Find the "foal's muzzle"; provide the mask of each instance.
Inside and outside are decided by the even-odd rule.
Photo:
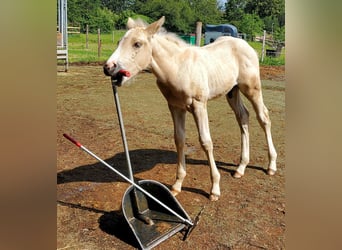
[[[103,66],[103,71],[106,76],[110,76],[112,80],[113,81],[111,82],[117,86],[121,86],[123,81],[124,77],[130,77],[131,75],[132,74],[128,71],[129,70],[119,69],[119,67],[114,67],[110,68],[106,65]]]
[[[103,66],[104,75],[105,74],[107,76],[111,76],[113,75],[115,70],[115,66],[111,67],[106,64]]]

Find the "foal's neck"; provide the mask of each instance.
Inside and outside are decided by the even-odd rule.
[[[187,45],[182,41],[176,38],[174,35],[170,34],[171,35],[156,35],[153,40],[153,49],[154,55],[159,56],[157,55],[163,53],[165,56],[165,54],[171,57],[178,54],[178,53],[182,53],[182,52]]]
[[[164,81],[169,81],[170,75],[176,72],[178,64],[177,59],[179,58],[179,54],[183,53],[184,49],[186,45],[184,46],[181,41],[177,41],[176,38],[166,36],[162,35],[156,35],[152,41],[152,70],[159,80]]]

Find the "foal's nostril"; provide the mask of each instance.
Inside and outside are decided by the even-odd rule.
[[[118,65],[114,62],[109,62],[111,63],[107,63],[103,66],[106,67],[107,70],[110,70],[112,68],[116,68],[117,66]]]
[[[111,74],[111,72],[113,72],[117,66],[118,65],[114,62],[108,62],[104,64],[103,67],[104,73],[108,76],[112,75]]]
[[[104,74],[108,76],[110,76],[110,67],[105,64],[103,67]]]

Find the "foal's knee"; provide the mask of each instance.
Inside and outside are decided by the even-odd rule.
[[[269,112],[267,108],[265,106],[262,111],[263,112],[260,112],[257,116],[257,118],[261,126],[271,126],[271,121],[269,116]]]
[[[211,139],[201,139],[200,142],[203,149],[204,150],[207,152],[211,152],[213,149],[213,145]]]

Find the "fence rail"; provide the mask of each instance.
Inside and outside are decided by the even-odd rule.
[[[85,63],[102,62],[106,61],[116,48],[118,42],[124,34],[125,34],[126,30],[116,30],[111,33],[104,33],[99,36],[99,32],[95,33],[84,34],[83,31],[78,35],[72,35],[68,36],[68,64],[79,63]],[[276,51],[276,54],[269,50],[275,49],[270,46],[265,46],[264,55],[264,63],[271,65],[283,65],[285,62],[285,49],[283,46],[282,50]],[[260,42],[252,43],[259,56],[260,60],[262,55],[262,50],[260,46]]]
[[[80,34],[80,26],[68,26],[67,29],[67,33],[70,34]],[[57,32],[60,32],[59,29],[58,25],[57,28]]]

